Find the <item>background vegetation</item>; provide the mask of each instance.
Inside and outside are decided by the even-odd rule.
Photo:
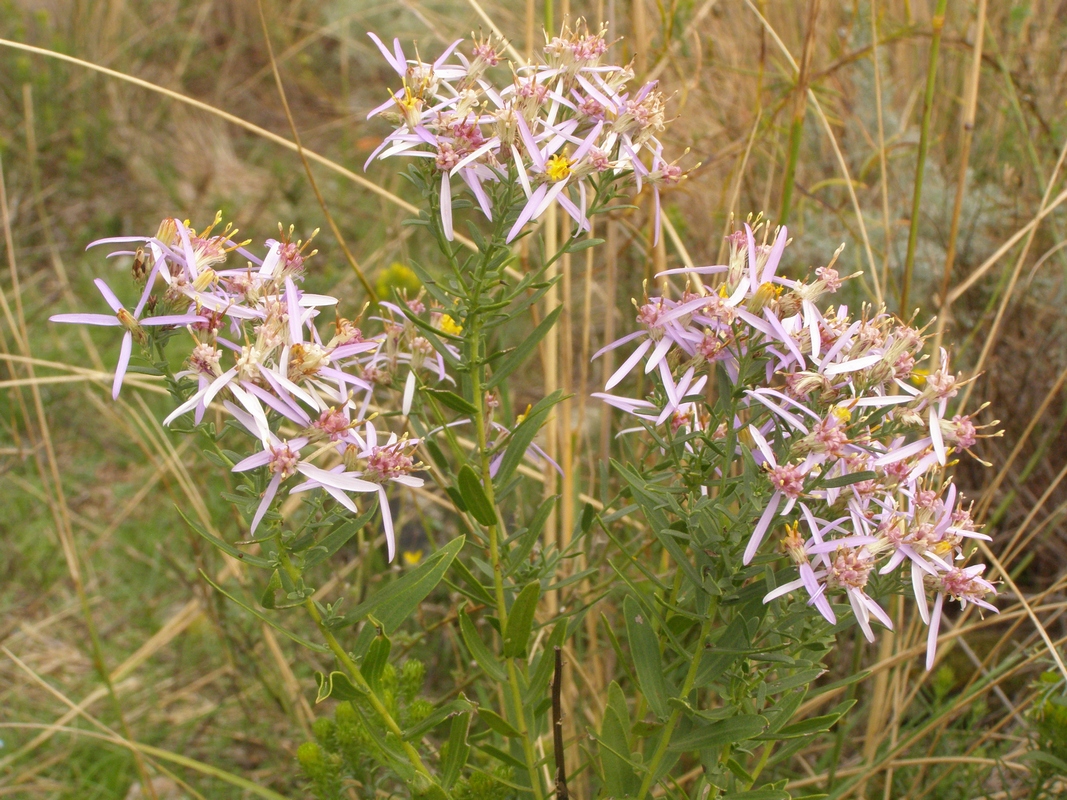
[[[716,262],[731,216],[757,211],[787,222],[796,240],[788,258],[798,276],[847,243],[841,265],[865,275],[852,303],[883,301],[906,318],[914,314],[976,380],[959,400],[966,411],[988,400],[1006,435],[978,447],[992,467],[961,463],[958,480],[987,524],[1003,583],[999,617],[954,616],[933,673],[922,672],[923,632],[907,618],[874,649],[852,636],[841,638],[826,682],[865,668],[850,723],[773,767],[797,791],[829,791],[834,797],[1063,797],[1067,714],[1054,698],[1062,696],[1063,642],[1067,641],[1066,400],[1067,184],[1067,5],[1061,0],[856,0],[694,0],[529,4],[451,0],[264,2],[275,56],[303,145],[315,154],[314,177],[345,241],[371,282],[389,284],[388,267],[422,255],[403,225],[408,189],[388,165],[361,166],[385,130],[364,118],[394,78],[364,32],[415,41],[426,58],[455,38],[496,24],[521,53],[567,13],[610,22],[618,56],[674,93],[667,142],[693,173],[664,199],[673,233],[652,247],[649,195],[607,225],[608,244],[567,265],[558,351],[544,354],[546,380],[575,393],[546,444],[601,498],[610,493],[601,464],[614,450],[615,420],[582,399],[612,371],[610,359],[589,364],[588,355],[631,324],[630,298],[662,267]],[[84,245],[102,236],[152,232],[164,215],[206,223],[219,208],[252,236],[292,222],[300,235],[322,226],[310,285],[347,298],[353,313],[365,298],[312,191],[279,99],[255,0],[2,0],[0,9],[0,190],[4,259],[0,291],[0,796],[92,798],[148,797],[122,737],[144,744],[157,797],[243,797],[226,772],[293,797],[304,796],[293,755],[313,719],[313,661],[204,586],[197,568],[236,584],[244,579],[188,533],[174,505],[207,527],[236,532],[240,523],[218,497],[218,474],[187,441],[160,428],[159,387],[145,381],[114,405],[107,394],[116,350],[109,336],[56,330],[48,314],[89,308],[104,258]],[[597,627],[572,648],[570,737],[584,732],[583,704],[602,696],[615,656]],[[443,696],[465,677],[452,654],[427,652],[420,630],[455,621],[448,596],[440,594],[400,644],[429,663],[431,691]],[[455,535],[431,498],[398,497],[410,551],[428,551]],[[383,569],[381,556],[365,543],[344,552],[325,590],[362,597]],[[545,393],[539,376],[509,398],[515,410]],[[112,704],[93,664],[97,651],[116,691]]]

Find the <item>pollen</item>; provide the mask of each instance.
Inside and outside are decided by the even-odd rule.
[[[563,180],[570,176],[573,162],[564,155],[557,154],[550,157],[546,163],[545,172],[549,179],[553,182],[558,182]]]

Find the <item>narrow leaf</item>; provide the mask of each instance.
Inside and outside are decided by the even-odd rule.
[[[439,583],[465,542],[465,536],[460,536],[430,556],[422,563],[376,593],[346,616],[353,622],[357,622],[372,613],[378,618],[385,633],[390,635],[406,619]]]
[[[252,566],[269,569],[273,569],[273,564],[266,558],[245,553],[229,543],[209,533],[200,526],[189,519],[176,505],[175,508],[184,521],[198,534],[220,550],[237,559]]]
[[[461,635],[468,649],[475,660],[491,679],[501,684],[507,683],[507,676],[503,667],[482,641],[474,624],[463,608],[459,613],[459,619]]]
[[[503,654],[505,658],[525,658],[527,645],[540,592],[540,586],[538,582],[534,581],[523,588],[513,605],[509,613],[504,637]]]
[[[508,738],[520,738],[521,734],[503,718],[491,710],[484,708],[478,708],[478,715],[487,726],[494,731]]]
[[[523,365],[540,342],[556,322],[562,310],[562,305],[549,312],[528,336],[494,369],[493,374],[488,383],[488,388],[492,389],[498,385],[507,377]]]
[[[696,727],[684,735],[674,738],[669,745],[670,750],[678,752],[700,751],[728,744],[735,744],[752,738],[762,733],[767,728],[767,720],[759,715],[740,715],[731,718]]]
[[[477,475],[468,463],[460,469],[457,479],[457,487],[467,509],[478,522],[487,527],[497,523],[495,509],[489,501],[484,489]]]
[[[646,618],[641,607],[633,597],[627,596],[624,601],[624,610],[628,640],[636,671],[638,682],[652,711],[661,719],[666,717],[668,692],[657,637],[652,629],[651,620]]]
[[[345,522],[336,529],[327,535],[316,545],[308,550],[305,556],[304,565],[306,569],[318,564],[333,556],[367,524],[376,512],[376,508],[372,508],[355,519]]]
[[[458,778],[469,757],[470,746],[467,740],[471,717],[469,713],[457,714],[452,719],[446,753],[441,762],[441,782],[444,789],[449,790]]]
[[[473,416],[477,414],[477,410],[474,405],[465,399],[454,393],[446,390],[428,388],[424,387],[422,391],[443,405],[459,413]]]

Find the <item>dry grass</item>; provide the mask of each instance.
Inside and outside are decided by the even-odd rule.
[[[815,267],[844,240],[846,265],[865,274],[851,301],[901,306],[911,229],[916,233],[907,316],[912,312],[978,376],[964,400],[968,411],[988,399],[1006,434],[983,442],[978,453],[994,466],[961,463],[958,480],[990,527],[1004,585],[997,618],[961,614],[943,626],[938,668],[921,671],[925,632],[902,610],[897,632],[873,651],[843,638],[834,670],[870,669],[849,727],[770,766],[799,790],[833,789],[833,797],[1026,797],[1031,784],[1025,761],[1033,679],[1043,670],[1064,668],[1048,651],[1067,641],[1067,437],[1065,299],[1067,27],[1063,2],[949,3],[932,90],[925,157],[919,156],[933,23],[928,3],[711,0],[621,3],[572,3],[569,13],[612,22],[624,56],[674,93],[668,144],[698,168],[665,202],[672,235],[652,248],[648,197],[606,224],[606,247],[561,265],[567,314],[544,358],[544,382],[517,389],[521,397],[558,385],[576,392],[548,443],[593,498],[568,485],[556,531],[569,532],[579,503],[606,496],[599,465],[611,451],[612,421],[581,398],[599,385],[610,360],[588,366],[588,354],[629,324],[628,298],[663,265],[715,262],[730,216],[761,210],[778,217],[788,186],[794,265]],[[0,285],[0,523],[6,551],[0,562],[0,797],[124,797],[141,773],[159,776],[157,796],[250,797],[240,778],[290,797],[300,794],[290,756],[309,720],[309,673],[321,665],[205,592],[193,565],[240,586],[246,579],[238,565],[224,564],[185,533],[171,505],[189,510],[205,527],[235,527],[194,448],[160,429],[159,386],[143,379],[118,407],[105,398],[112,355],[107,339],[61,337],[43,320],[56,306],[79,307],[101,258],[82,249],[97,236],[151,230],[166,214],[206,219],[220,206],[250,232],[267,233],[282,219],[305,231],[326,225],[295,148],[270,65],[254,0],[70,1],[0,3],[5,38],[109,68],[137,83],[47,56],[0,46],[0,136],[5,260]],[[361,164],[381,131],[362,120],[388,78],[364,32],[371,29],[418,41],[424,55],[473,28],[496,26],[528,53],[530,21],[545,8],[493,2],[313,3],[265,1],[278,69],[324,203],[337,221],[337,236],[322,235],[317,285],[361,303],[360,283],[337,242],[343,238],[372,285],[378,268],[422,254],[400,222],[410,211],[402,182],[380,165],[363,178]],[[592,613],[584,636],[573,643],[572,736],[595,718],[613,660]],[[366,579],[355,550],[336,566],[333,587],[360,592]],[[916,174],[923,176],[919,216],[911,216]],[[814,714],[841,697],[832,691],[806,709]],[[444,693],[451,682],[444,659],[435,685]]]

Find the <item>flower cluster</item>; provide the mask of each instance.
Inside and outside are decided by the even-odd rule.
[[[187,390],[165,421],[166,425],[189,413],[199,424],[208,406],[217,398],[235,422],[254,438],[258,450],[232,467],[235,473],[264,468],[269,478],[250,527],[254,533],[283,485],[291,480],[290,493],[320,488],[341,505],[355,513],[352,493],[372,493],[378,496],[391,560],[395,552],[395,538],[385,488],[390,482],[418,488],[424,481],[413,474],[419,467],[412,454],[420,441],[377,430],[372,420],[376,392],[403,385],[403,411],[408,414],[419,375],[426,380],[447,380],[444,361],[398,306],[382,303],[382,317],[371,317],[384,331],[366,336],[356,322],[338,316],[321,332],[318,323],[323,310],[338,304],[334,297],[309,293],[299,288],[310,253],[306,242],[292,240],[292,231],[267,241],[262,259],[246,249],[250,242],[235,242],[236,231],[228,227],[215,234],[220,217],[200,233],[178,219],[164,219],[155,236],[104,239],[92,244],[136,245],[136,250],[117,250],[110,255],[134,256],[133,276],[144,284],[134,312],[127,311],[102,279],[95,282],[114,314],[59,314],[52,321],[125,327],[121,354],[114,382],[114,396],[118,395],[129,362],[134,338],[144,347],[150,344],[146,328],[167,332],[184,326],[188,345],[185,369],[173,376]],[[442,317],[415,298],[408,302],[410,313],[441,325]],[[226,267],[227,260],[236,254],[245,266]]]
[[[844,305],[821,311],[815,302],[840,288],[843,281],[832,261],[807,282],[780,277],[778,270],[788,239],[782,227],[771,242],[759,244],[750,225],[731,237],[728,265],[670,270],[670,274],[712,275],[719,285],[714,289],[688,287],[681,298],[651,297],[637,308],[641,329],[608,345],[601,353],[636,341],[636,348],[606,383],[610,391],[643,362],[644,373],[656,373],[659,387],[649,400],[602,393],[599,398],[652,424],[670,424],[672,433],[704,431],[704,440],[726,440],[726,419],[714,431],[701,394],[711,372],[721,369],[732,386],[742,386],[744,399],[732,421],[738,456],[750,457],[765,475],[768,497],[744,551],[743,561],[750,564],[772,528],[784,527],[781,545],[800,575],[766,595],[765,602],[801,589],[829,623],[837,621],[828,596],[845,594],[866,637],[872,641],[871,617],[892,629],[892,620],[866,590],[872,574],[905,570],[923,621],[929,625],[927,664],[932,666],[942,605],[946,597],[996,611],[985,598],[996,590],[982,575],[984,565],[961,567],[966,540],[990,538],[979,532],[945,472],[951,452],[970,449],[981,435],[971,416],[948,416],[948,402],[961,386],[942,351],[937,369],[921,373],[923,334],[888,314],[865,307],[853,319]],[[697,447],[701,436],[688,436],[686,447]],[[935,597],[932,615],[927,600],[931,590]]]
[[[402,82],[401,88],[368,116],[384,115],[397,125],[367,161],[401,155],[429,160],[440,182],[439,199],[442,229],[449,240],[453,239],[452,192],[456,178],[466,186],[487,218],[510,209],[495,209],[486,186],[503,180],[520,185],[525,198],[506,237],[509,242],[555,202],[575,221],[578,230],[588,229],[589,192],[601,180],[632,174],[639,191],[646,182],[654,192],[656,238],[659,234],[660,187],[675,184],[684,176],[679,165],[665,161],[657,134],[664,128],[664,100],[654,81],[632,91],[628,86],[634,75],[630,68],[600,63],[608,48],[603,29],[592,33],[581,24],[548,40],[543,51],[544,63],[513,68],[508,84],[492,83],[490,71],[502,62],[501,48],[492,41],[476,40],[469,57],[461,51],[457,40],[432,64],[406,58],[397,39],[391,52],[377,36],[369,34]]]

